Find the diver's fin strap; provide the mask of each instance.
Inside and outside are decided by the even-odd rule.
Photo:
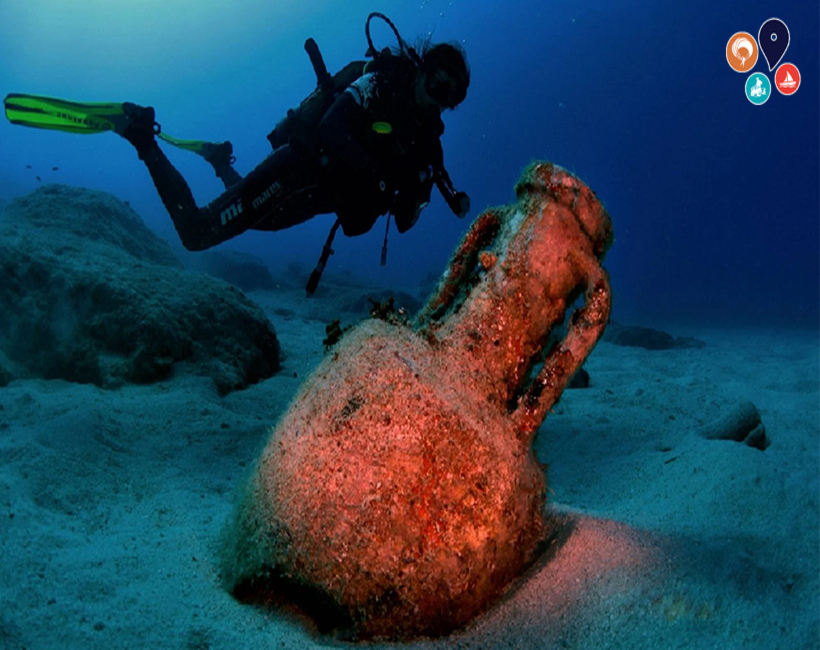
[[[167,143],[180,149],[192,152],[208,159],[212,152],[227,145],[230,147],[230,143],[217,143],[206,141],[178,139],[160,131],[157,136]],[[233,164],[236,158],[229,152],[229,164]]]
[[[162,132],[157,135],[158,137],[165,142],[171,145],[181,149],[202,155],[202,152],[204,141],[179,139]]]

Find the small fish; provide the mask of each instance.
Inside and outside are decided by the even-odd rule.
[[[59,167],[54,166],[53,168],[52,166],[52,171],[58,171],[59,169]]]
[[[32,169],[32,166],[30,165],[26,165],[26,169]]]
[[[39,176],[37,176],[35,177],[37,181],[41,181],[41,177]]]

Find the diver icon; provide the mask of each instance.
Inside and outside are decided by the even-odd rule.
[[[727,61],[732,69],[738,72],[745,73],[751,70],[757,62],[759,50],[755,38],[750,34],[746,32],[736,32],[729,40],[726,47],[726,53]]]

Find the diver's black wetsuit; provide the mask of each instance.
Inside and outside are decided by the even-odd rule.
[[[368,72],[338,96],[323,117],[316,133],[279,147],[243,179],[227,162],[213,165],[227,190],[205,207],[199,209],[186,182],[162,152],[153,137],[128,137],[147,167],[184,246],[190,250],[203,250],[250,230],[281,230],[303,222],[318,214],[335,212],[346,235],[351,236],[367,233],[380,215],[391,212],[401,233],[412,227],[429,200],[432,186],[436,181],[454,211],[458,211],[451,201],[456,195],[444,168],[440,137],[444,129],[438,109],[420,110],[414,98],[414,73],[408,65],[394,65],[392,69]]]

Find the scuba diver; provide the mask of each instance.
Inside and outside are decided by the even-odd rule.
[[[196,251],[207,249],[249,230],[273,231],[288,228],[324,213],[335,213],[337,217],[307,290],[313,294],[330,253],[332,240],[339,225],[347,237],[367,233],[380,215],[391,214],[401,234],[413,226],[430,200],[432,186],[436,184],[453,212],[463,218],[470,208],[468,195],[455,191],[444,165],[440,138],[444,130],[441,112],[457,107],[465,98],[471,77],[464,53],[458,45],[427,43],[417,51],[407,46],[390,20],[380,14],[371,14],[365,24],[371,62],[355,61],[333,76],[329,75],[312,38],[305,45],[317,75],[318,87],[296,110],[291,110],[268,137],[275,150],[243,179],[233,168],[232,143],[205,143],[201,153],[225,185],[226,192],[204,207],[198,207],[186,181],[165,155],[154,138],[159,131],[153,108],[123,103],[124,119],[117,121],[115,131],[133,145],[143,161],[186,249]],[[368,27],[374,15],[385,20],[393,30],[400,46],[395,50],[374,50]]]
[[[6,117],[13,124],[85,134],[113,131],[131,143],[146,166],[184,246],[193,252],[207,249],[249,230],[283,230],[320,214],[335,213],[337,217],[306,288],[309,295],[315,291],[332,249],[331,244],[339,226],[348,237],[367,233],[380,215],[389,214],[381,258],[384,265],[391,214],[401,234],[413,226],[428,203],[434,184],[456,216],[464,217],[471,207],[468,195],[455,190],[444,165],[440,138],[444,130],[441,114],[465,100],[471,77],[465,54],[458,44],[424,42],[417,50],[405,44],[394,24],[381,13],[370,13],[365,24],[369,61],[354,61],[330,76],[315,41],[309,39],[304,43],[317,77],[317,87],[296,109],[291,109],[268,136],[273,152],[244,178],[233,168],[232,144],[177,139],[165,133],[155,121],[155,109],[130,103],[82,103],[12,92],[4,100]],[[155,138],[200,155],[212,165],[227,190],[205,207],[198,207],[187,183],[161,150]],[[375,50],[370,34],[370,22],[374,17],[384,20],[396,36],[398,47]]]

